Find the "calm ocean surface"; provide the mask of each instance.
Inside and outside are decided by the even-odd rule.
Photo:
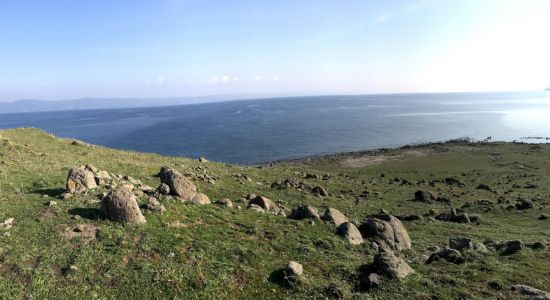
[[[513,141],[528,137],[550,137],[550,92],[530,93],[436,94],[410,94],[388,95],[304,97],[239,101],[166,107],[30,113],[0,114],[0,128],[8,128],[30,126],[40,128],[60,136],[80,139],[92,143],[109,147],[178,156],[195,157],[204,156],[212,160],[236,163],[253,163],[280,159],[297,158],[309,155],[400,146],[407,144],[446,140],[463,137],[482,139],[491,136],[495,140]]]

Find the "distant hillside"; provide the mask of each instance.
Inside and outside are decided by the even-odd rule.
[[[49,111],[81,110],[96,109],[125,108],[163,106],[176,105],[199,103],[224,101],[236,99],[246,99],[263,97],[258,95],[250,96],[220,95],[218,96],[184,97],[172,98],[88,98],[65,100],[48,101],[44,100],[36,100],[28,99],[18,100],[11,102],[0,102],[0,113],[40,112]]]

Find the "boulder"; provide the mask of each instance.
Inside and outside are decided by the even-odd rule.
[[[405,261],[395,255],[392,251],[378,253],[374,258],[374,266],[379,274],[383,274],[392,279],[402,279],[415,272]]]
[[[294,209],[293,209],[289,216],[289,218],[300,220],[308,218],[316,219],[320,219],[319,213],[315,207],[307,205],[301,205]]]
[[[505,247],[502,253],[502,254],[507,255],[513,254],[523,249],[525,246],[523,242],[519,240],[513,240],[505,242]]]
[[[379,242],[383,243],[395,250],[406,250],[411,249],[412,242],[405,228],[402,224],[400,220],[393,216],[386,214],[379,214],[367,219],[366,222],[359,227],[360,232],[364,238],[372,238]]]
[[[224,198],[221,199],[215,202],[215,204],[226,207],[231,208],[233,208],[233,203],[230,199]]]
[[[261,206],[254,204],[250,204],[247,206],[247,210],[248,209],[258,212],[264,213],[266,212],[265,209],[264,210]]]
[[[429,202],[434,202],[438,197],[437,193],[427,190],[419,190],[417,191],[416,191],[414,196],[415,196],[414,200],[420,202],[426,202],[431,203]]]
[[[145,223],[146,221],[139,208],[136,198],[131,189],[127,188],[123,186],[108,193],[101,201],[101,209],[108,218],[115,221],[130,223]]]
[[[265,197],[261,196],[257,196],[254,198],[250,199],[249,204],[249,206],[253,204],[258,206],[265,210],[269,210],[276,205],[269,199]]]
[[[375,288],[379,287],[380,283],[380,278],[378,274],[376,273],[371,273],[367,276],[366,283],[366,287],[369,289]]]
[[[443,259],[450,263],[459,264],[463,263],[465,260],[462,256],[460,252],[458,250],[449,248],[446,248],[431,254],[426,263],[429,264],[436,261]]]
[[[336,226],[337,227],[344,223],[348,222],[348,220],[346,216],[338,210],[333,208],[327,208],[324,213],[322,217],[322,220],[330,222],[335,224]]]
[[[535,288],[530,286],[519,284],[511,286],[511,290],[522,296],[529,296],[529,299],[536,299],[541,300],[546,299],[550,299],[550,293]]]
[[[181,198],[185,201],[190,201],[194,198],[197,193],[197,190],[194,184],[188,179],[177,171],[171,168],[163,167],[159,173],[160,178],[161,182],[169,186],[170,191],[170,195],[172,195]]]
[[[323,197],[328,196],[328,193],[325,188],[324,188],[320,186],[315,186],[311,191],[312,194],[317,195]]]
[[[202,193],[196,193],[194,197],[191,200],[191,202],[195,204],[202,205],[210,204],[211,202],[208,196]]]
[[[361,234],[355,225],[351,223],[347,222],[342,224],[337,228],[337,234],[345,238],[352,245],[358,245],[363,243],[364,241]]]
[[[456,250],[460,251],[465,250],[470,250],[474,248],[474,245],[471,239],[467,238],[455,237],[451,237],[449,240],[449,247]]]
[[[285,275],[288,277],[292,277],[297,278],[303,275],[303,266],[299,263],[294,261],[290,261],[285,269]]]
[[[515,204],[516,209],[519,210],[523,210],[530,209],[534,207],[533,203],[523,199],[519,199]]]
[[[170,188],[167,184],[163,183],[161,183],[157,189],[157,192],[162,195],[169,195],[170,193]]]
[[[66,185],[67,191],[70,193],[81,193],[89,189],[97,187],[97,184],[95,180],[93,172],[88,169],[84,166],[79,166],[81,167],[71,169],[68,174]]]
[[[462,211],[457,211],[457,209],[453,208],[451,208],[449,213],[447,214],[441,214],[436,217],[437,220],[461,223],[465,223],[469,224],[471,221],[469,216],[466,212]],[[477,220],[479,220],[482,218],[479,216],[477,216]]]

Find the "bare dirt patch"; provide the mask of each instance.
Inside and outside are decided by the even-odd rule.
[[[80,224],[73,228],[66,227],[62,235],[66,237],[66,238],[71,239],[78,237],[81,237],[85,242],[89,242],[96,239],[97,237],[97,233],[98,229],[96,226],[89,224]]]
[[[419,157],[427,155],[432,151],[426,150],[410,150],[399,154],[391,155],[379,154],[381,155],[369,155],[357,158],[352,158],[344,160],[339,164],[343,167],[350,168],[361,168],[380,164],[389,161],[396,161],[401,160],[408,156],[411,157]]]

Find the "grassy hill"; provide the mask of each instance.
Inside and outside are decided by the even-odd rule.
[[[526,247],[514,253],[465,251],[465,263],[457,264],[443,260],[425,264],[434,246],[445,247],[450,237],[467,237],[477,241],[520,240],[527,245],[536,242],[549,243],[550,220],[539,220],[540,215],[550,213],[550,145],[497,143],[469,144],[464,142],[446,143],[361,154],[339,155],[260,166],[241,166],[109,149],[64,140],[35,129],[0,130],[0,222],[14,217],[12,228],[0,228],[0,298],[68,298],[134,299],[147,298],[236,298],[259,299],[299,298],[456,299],[513,298],[518,296],[509,287],[514,284],[525,284],[550,291],[550,256],[548,251]],[[106,219],[99,209],[98,196],[106,188],[99,188],[66,200],[61,199],[69,169],[86,163],[111,173],[133,177],[152,187],[160,185],[157,174],[162,166],[171,166],[183,174],[187,173],[200,191],[213,199],[228,198],[243,209],[184,203],[161,197],[160,201],[166,208],[165,213],[143,211],[147,223],[140,225],[123,224]],[[382,277],[380,288],[365,290],[362,286],[365,266],[371,264],[376,253],[369,241],[355,247],[336,234],[335,225],[322,221],[297,220],[247,209],[246,201],[238,200],[251,193],[263,195],[285,207],[287,212],[303,203],[317,207],[321,213],[327,207],[337,208],[351,220],[361,223],[365,217],[382,209],[396,216],[420,216],[418,220],[402,221],[412,240],[412,249],[399,254],[416,272],[400,281]],[[448,212],[451,207],[462,208],[471,214],[481,214],[481,224],[467,224],[434,220],[432,216]],[[328,190],[329,197],[317,197],[308,190],[272,188],[272,183],[291,177],[310,186],[322,186]],[[290,260],[303,264],[304,272],[299,281],[288,284],[277,279],[277,274]],[[449,200],[451,204],[435,201],[428,203],[413,201],[416,190],[430,190]],[[532,204],[532,208],[518,209],[515,205],[520,198]],[[463,187],[444,180],[450,177],[464,183]],[[478,189],[481,183],[491,189]],[[146,197],[140,197],[140,204],[146,203]],[[44,205],[53,200],[57,205]]]

